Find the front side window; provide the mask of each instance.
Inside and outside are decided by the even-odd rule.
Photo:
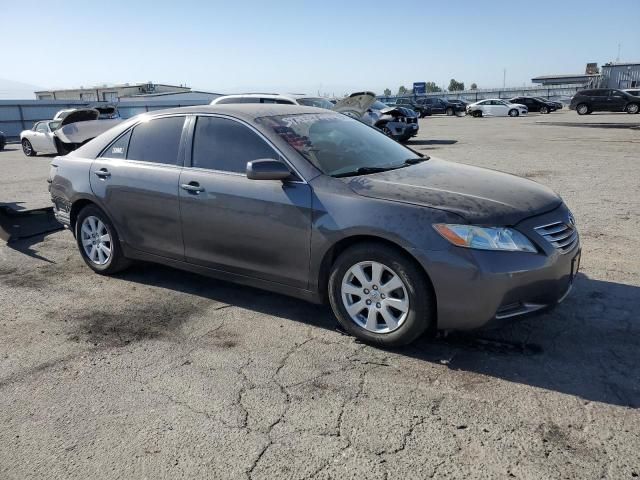
[[[371,173],[371,169],[385,169],[400,168],[407,165],[411,162],[423,160],[417,154],[391,139],[379,131],[345,115],[327,112],[316,114],[303,114],[262,117],[255,120],[279,136],[306,159],[326,175],[343,176]]]
[[[258,135],[248,127],[236,121],[223,118],[202,116],[197,118],[193,142],[192,161],[192,167],[239,173],[246,173],[247,162],[259,159],[278,159],[279,155]]]
[[[133,128],[127,154],[127,159],[171,165],[177,164],[180,143],[185,117],[181,116],[173,117],[156,118],[139,124]]]
[[[40,133],[45,133],[48,131],[47,124],[44,122],[40,122],[42,123],[38,123],[36,127],[36,131]]]

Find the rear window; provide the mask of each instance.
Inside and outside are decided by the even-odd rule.
[[[169,117],[153,119],[149,121],[137,125],[132,131],[127,154],[127,159],[171,165],[175,165],[177,163],[180,141],[185,117],[180,116],[178,117]]]
[[[130,130],[114,142],[105,150],[101,156],[103,157],[119,159],[123,159],[127,158],[127,153],[129,142],[131,135],[131,130]]]

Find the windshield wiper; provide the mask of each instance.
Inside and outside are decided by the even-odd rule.
[[[354,171],[345,172],[331,175],[336,178],[352,176],[363,175],[382,172],[399,168],[401,168],[406,165],[399,165],[401,166],[378,167],[361,167]]]
[[[422,156],[424,157],[412,158],[408,159],[404,161],[404,164],[407,165],[414,165],[428,160],[431,158],[428,156]]]

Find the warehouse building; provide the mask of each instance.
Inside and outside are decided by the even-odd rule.
[[[625,62],[610,62],[605,64],[599,70],[596,64],[592,63],[588,64],[584,74],[568,74],[539,76],[531,79],[532,83],[539,84],[546,86],[553,86],[563,84],[573,84],[580,87],[597,88],[613,88],[617,89],[640,88],[640,62],[627,63]]]
[[[105,85],[86,88],[82,87],[75,89],[68,89],[41,91],[34,92],[38,100],[71,100],[118,102],[122,98],[126,98],[137,95],[148,94],[186,92],[192,91],[189,87],[164,84],[155,84],[151,82],[140,83],[113,85]]]

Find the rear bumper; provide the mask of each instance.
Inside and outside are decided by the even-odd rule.
[[[515,318],[551,309],[564,300],[570,292],[579,267],[581,249],[579,239],[570,251],[562,253],[554,248],[545,239],[528,230],[533,225],[540,225],[549,220],[549,214],[525,221],[518,229],[527,235],[539,248],[539,253],[488,251],[451,247],[447,250],[437,251],[414,250],[414,254],[422,264],[432,281],[437,299],[438,328],[464,330],[478,328],[486,325],[509,321]],[[556,208],[555,220],[560,212]]]

